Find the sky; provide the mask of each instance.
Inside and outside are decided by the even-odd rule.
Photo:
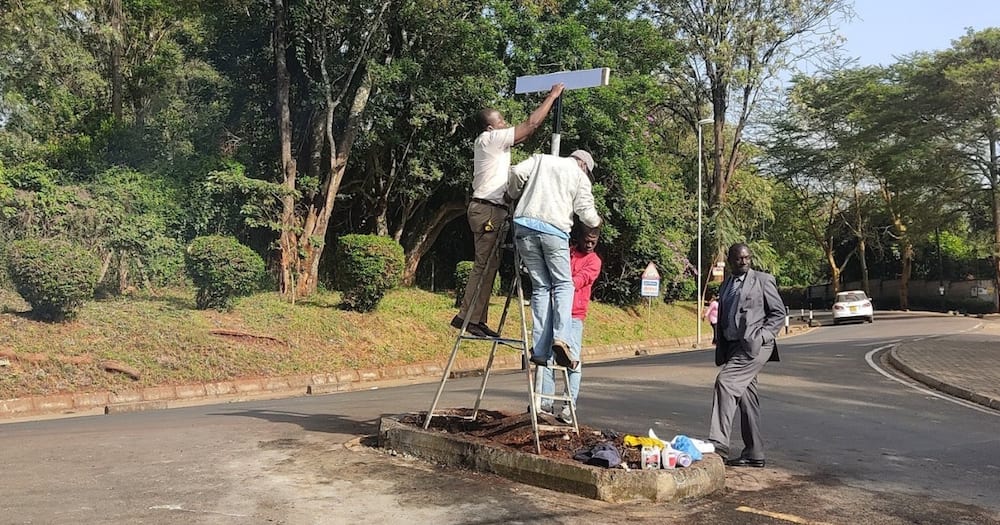
[[[858,58],[860,66],[873,65],[889,65],[896,62],[896,58],[917,51],[936,51],[951,48],[951,42],[963,36],[967,27],[980,30],[990,27],[1000,27],[1000,0],[855,0],[854,7],[856,15],[852,21],[841,24],[839,33],[846,38],[845,51],[848,56]]]

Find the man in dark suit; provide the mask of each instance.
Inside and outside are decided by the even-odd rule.
[[[738,242],[729,248],[727,258],[731,274],[721,286],[716,337],[716,365],[722,367],[715,381],[711,423],[708,439],[714,444],[718,453],[724,457],[727,466],[752,467],[764,467],[765,463],[762,440],[759,431],[759,401],[757,393],[757,376],[767,361],[779,361],[776,338],[785,321],[786,309],[778,292],[775,280],[770,274],[753,270],[751,266],[752,253],[747,245]],[[729,456],[730,433],[737,408],[741,419],[741,431],[745,449],[735,458]]]

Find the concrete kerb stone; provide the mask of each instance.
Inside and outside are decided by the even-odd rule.
[[[704,459],[687,468],[654,470],[641,470],[607,469],[508,449],[485,443],[467,441],[448,434],[428,431],[401,423],[398,417],[383,417],[380,422],[378,441],[380,447],[449,466],[496,474],[514,481],[589,498],[610,502],[641,500],[668,502],[703,497],[725,487],[725,468],[721,458],[715,454],[706,454]]]
[[[897,344],[890,349],[887,355],[887,359],[892,366],[911,378],[931,388],[968,401],[996,410],[1000,410],[1000,399],[983,395],[968,389],[942,381],[913,367],[898,355],[897,351],[903,344]]]
[[[198,384],[170,386],[157,386],[116,391],[50,395],[0,400],[0,420],[36,416],[75,415],[100,408],[107,414],[130,411],[130,405],[142,411],[155,407],[165,408],[188,405],[203,401],[231,401],[259,397],[273,397],[322,394],[363,389],[386,382],[438,380],[444,372],[446,361],[402,365],[391,369],[345,370],[322,374],[251,379],[238,379]],[[701,350],[709,348],[706,344],[694,349],[695,336],[666,340],[655,340],[637,344],[593,346],[584,349],[585,361],[598,362],[633,356]],[[460,367],[452,367],[452,377],[472,375],[486,367],[487,357],[475,358],[462,358]],[[494,370],[515,370],[521,368],[522,355],[514,353],[497,353],[494,362]]]

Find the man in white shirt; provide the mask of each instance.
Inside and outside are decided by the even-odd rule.
[[[532,288],[531,298],[533,351],[530,359],[535,365],[546,366],[553,356],[558,365],[573,369],[577,368],[579,358],[574,359],[570,348],[572,303],[574,298],[574,284],[571,272],[569,236],[573,223],[573,214],[577,215],[581,223],[591,228],[598,228],[602,222],[596,210],[590,177],[595,165],[593,158],[586,150],[576,150],[567,158],[550,155],[535,155],[511,168],[507,192],[514,200],[519,198],[514,216],[516,247],[531,280]]]
[[[497,109],[488,108],[478,113],[482,131],[475,141],[473,191],[467,211],[468,221],[474,236],[475,255],[473,267],[469,275],[460,311],[451,321],[452,326],[460,329],[465,319],[470,319],[466,331],[472,335],[496,338],[499,334],[487,326],[488,306],[500,259],[498,251],[494,249],[499,231],[509,213],[508,203],[505,199],[509,169],[511,164],[511,147],[524,141],[538,129],[563,91],[564,85],[560,83],[553,85],[543,102],[531,114],[527,120],[514,126],[509,125]],[[482,287],[474,304],[471,302],[478,286]]]

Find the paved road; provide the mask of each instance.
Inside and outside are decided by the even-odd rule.
[[[880,366],[883,349],[900,340],[972,330],[976,319],[890,314],[871,324],[819,328],[809,334],[782,341],[783,362],[769,365],[760,379],[769,468],[728,471],[727,491],[707,499],[678,505],[627,504],[610,505],[507,482],[495,477],[442,469],[411,459],[384,455],[351,441],[374,433],[379,415],[427,409],[436,385],[428,384],[317,397],[196,407],[154,412],[18,423],[0,425],[0,495],[0,523],[240,523],[493,523],[612,523],[769,524],[773,523],[1000,524],[1000,414],[981,407],[964,405],[926,390],[915,389]],[[699,436],[706,430],[714,368],[708,351],[629,359],[586,366],[579,408],[585,425],[637,433],[653,428],[663,438],[678,433]],[[524,375],[495,375],[489,386],[486,408],[517,410],[525,405]],[[478,379],[451,380],[441,406],[468,406],[474,400]]]

